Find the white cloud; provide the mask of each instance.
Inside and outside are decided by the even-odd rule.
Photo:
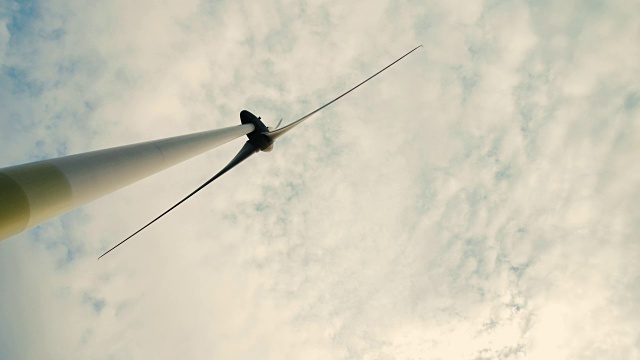
[[[634,170],[639,144],[638,102],[638,10],[621,1],[586,5],[576,2],[475,2],[245,3],[169,2],[158,4],[116,2],[13,4],[0,17],[7,24],[0,78],[0,143],[3,165],[235,124],[243,107],[261,115],[269,124],[295,119],[356,83],[419,43],[426,47],[280,140],[272,153],[256,155],[99,263],[97,255],[193,189],[223,166],[240,147],[241,139],[0,244],[0,358],[25,359],[56,358],[460,358],[467,359],[637,358],[639,346],[638,227],[640,173]]]

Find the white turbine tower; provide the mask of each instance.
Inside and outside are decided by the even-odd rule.
[[[220,145],[252,132],[255,128],[251,123],[238,126],[112,148],[4,168],[0,169],[0,240],[19,233],[101,197]]]
[[[14,235],[73,209],[206,151],[247,134],[248,140],[236,156],[219,172],[183,199],[140,229],[104,253],[102,257],[172,210],[219,177],[254,154],[260,151],[271,151],[275,140],[316,113],[338,100],[384,71],[420,47],[418,46],[357,85],[326,104],[288,125],[281,128],[271,129],[264,125],[260,118],[245,110],[240,113],[242,125],[187,135],[102,150],[4,168],[0,169],[0,240]]]

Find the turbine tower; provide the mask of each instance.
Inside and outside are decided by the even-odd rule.
[[[254,124],[243,124],[236,126],[112,148],[8,167],[0,169],[0,240],[7,238],[108,194],[211,149],[250,133],[254,130]]]

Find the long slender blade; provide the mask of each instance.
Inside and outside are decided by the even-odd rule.
[[[225,167],[195,190],[147,224],[125,239],[107,251],[98,258],[99,259],[103,257],[128,240],[155,222],[174,209],[225,173],[239,164],[260,150],[248,141],[247,141],[238,153]]]
[[[378,75],[398,62],[422,46],[421,44],[413,49],[379,71],[357,85],[337,97],[329,102],[306,115],[290,124],[284,127],[264,134],[268,136],[274,140],[281,136],[313,115],[340,99]]]

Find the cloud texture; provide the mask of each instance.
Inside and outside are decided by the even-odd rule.
[[[640,264],[640,171],[636,170],[640,149],[640,6],[635,1],[395,1],[307,2],[119,1],[48,1],[0,3],[0,167],[9,165],[236,124],[240,110],[247,108],[274,126],[281,117],[286,124],[336,96],[418,44],[425,47],[278,141],[273,152],[258,154],[99,263],[96,256],[168,207],[223,167],[241,146],[240,139],[0,244],[0,359],[351,358],[386,359],[628,359],[640,357]]]

